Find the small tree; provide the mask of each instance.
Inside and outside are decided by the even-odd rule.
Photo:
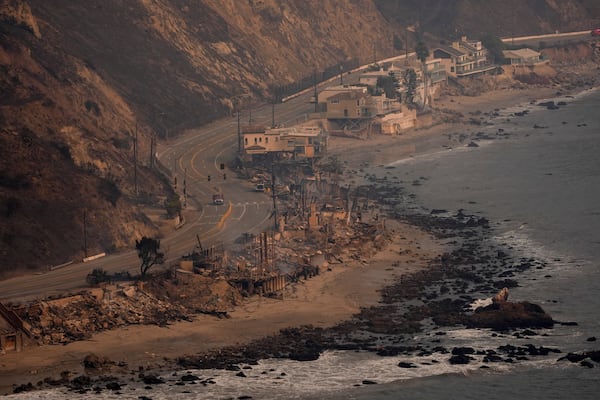
[[[140,241],[136,240],[136,249],[138,253],[138,257],[141,259],[140,271],[142,279],[145,278],[148,271],[151,267],[155,265],[164,263],[164,253],[160,253],[160,240],[149,238],[144,236]]]
[[[504,57],[503,51],[505,46],[501,39],[496,36],[492,34],[488,33],[481,38],[482,45],[488,50],[491,59],[493,63],[498,64],[503,63]]]
[[[406,89],[406,104],[414,104],[414,98],[416,90],[416,75],[415,71],[411,68],[406,70],[404,74],[404,82]]]
[[[394,34],[393,37],[393,44],[394,50],[402,50],[404,49],[404,45],[403,41],[398,35]]]
[[[397,93],[398,84],[397,79],[394,72],[390,72],[387,76],[382,76],[377,78],[376,86],[382,89],[386,96],[386,97],[391,99],[397,97]]]
[[[165,201],[164,205],[167,212],[168,217],[172,218],[178,215],[180,215],[182,207],[181,204],[180,198],[178,194],[172,194],[172,195],[168,197]]]

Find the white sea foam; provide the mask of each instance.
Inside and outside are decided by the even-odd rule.
[[[424,153],[400,159],[396,160],[385,165],[385,167],[392,167],[425,161],[431,161],[439,159],[446,156],[469,151],[475,151],[478,147],[469,147],[467,143],[463,143],[455,147]],[[480,140],[478,139],[476,143],[480,147],[488,146],[494,143],[496,140]]]
[[[516,229],[501,233],[491,239],[496,242],[498,247],[510,248],[514,256],[528,259],[532,258],[549,266],[555,271],[559,271],[563,269],[571,269],[573,265],[582,265],[589,262],[581,259],[576,259],[556,251],[543,245],[532,238],[529,232],[529,225],[523,224]]]
[[[411,356],[381,357],[371,353],[330,351],[323,354],[318,360],[310,362],[302,362],[274,359],[261,361],[250,369],[242,369],[246,377],[239,377],[235,371],[210,370],[188,370],[204,379],[209,377],[216,383],[205,386],[198,384],[175,385],[179,378],[175,376],[162,376],[168,380],[166,384],[156,385],[149,389],[138,383],[125,384],[120,393],[104,390],[98,394],[78,394],[62,389],[47,390],[10,396],[7,398],[24,399],[62,399],[66,397],[73,399],[87,399],[91,397],[99,399],[138,399],[141,395],[156,399],[191,399],[236,398],[243,395],[266,399],[301,399],[307,397],[318,398],[326,398],[328,393],[334,393],[351,389],[356,386],[364,385],[363,381],[368,380],[381,384],[396,381],[448,374],[459,374],[468,375],[480,369],[482,362],[474,361],[465,365],[451,365],[448,361],[451,355],[438,353],[425,357]],[[494,363],[487,365],[491,371],[505,372],[515,367],[511,364]],[[470,335],[477,331],[465,330],[464,332],[454,331],[453,336]],[[397,365],[401,362],[411,363],[417,368],[401,368]],[[549,361],[537,360],[533,364],[537,364]]]
[[[485,307],[492,304],[492,298],[487,298],[483,299],[477,299],[470,304],[470,308],[473,312],[476,309],[481,307]]]

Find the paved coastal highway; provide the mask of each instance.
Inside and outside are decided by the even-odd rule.
[[[591,29],[597,27],[592,27],[590,30],[574,32],[567,32],[551,34],[517,37],[503,38],[502,41],[507,44],[519,46],[520,45],[527,45],[535,47],[540,46],[540,48],[542,43],[546,46],[564,44],[572,43],[584,40],[594,40],[594,38],[590,35]]]
[[[220,169],[221,162],[226,165],[234,158],[237,151],[237,117],[227,117],[211,124],[191,131],[158,147],[158,157],[163,165],[167,166],[178,179],[178,190],[182,189],[183,179],[186,178],[187,205],[184,211],[185,224],[168,236],[161,239],[161,247],[166,251],[167,265],[175,261],[182,255],[190,252],[196,246],[198,234],[204,247],[220,242],[229,244],[246,232],[260,232],[274,223],[272,219],[272,200],[267,194],[254,192],[249,182],[238,180],[233,171]],[[85,276],[98,266],[109,272],[128,271],[135,274],[139,272],[139,260],[134,249],[113,254],[85,263],[79,262],[47,272],[8,279],[0,282],[0,301],[25,301],[76,290],[86,287]],[[307,92],[275,106],[275,123],[289,126],[304,120],[305,115],[314,108],[309,102],[312,91]],[[250,110],[254,124],[270,125],[272,117],[271,104]],[[218,206],[212,204],[212,194],[216,191],[223,191],[226,204]],[[242,110],[241,117],[242,125],[248,122],[249,110]]]

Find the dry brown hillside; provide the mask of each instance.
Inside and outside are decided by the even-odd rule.
[[[164,179],[149,167],[149,136],[155,134],[162,137],[231,113],[236,98],[245,103],[272,99],[273,91],[319,72],[339,70],[339,65],[364,63],[393,54],[394,35],[404,31],[397,25],[414,17],[414,1],[334,0],[94,0],[78,2],[69,0],[0,0],[0,272],[21,267],[36,267],[55,264],[82,256],[83,213],[87,216],[90,251],[109,251],[132,244],[136,237],[156,234],[156,228],[140,213],[132,200],[134,134],[138,132],[141,192],[144,200],[158,205],[170,190]],[[429,8],[433,14],[415,14],[433,16],[431,27],[438,26],[441,15],[449,25],[454,17],[466,29],[474,7],[483,15],[489,5],[503,2],[460,2],[461,6],[437,2]],[[578,4],[586,1],[568,0],[579,19],[590,17]],[[531,15],[532,3],[522,2],[523,15]],[[548,1],[532,2],[545,7],[560,2]],[[421,30],[428,30],[428,19],[422,18]],[[506,20],[499,20],[498,25],[506,28]],[[555,22],[547,19],[545,27]]]
[[[140,188],[145,198],[158,204],[170,190],[159,175],[149,170],[149,136],[155,132],[162,137],[168,128],[172,134],[185,127],[201,124],[231,111],[233,97],[245,93],[245,100],[268,98],[268,87],[288,84],[314,70],[354,59],[373,57],[373,43],[386,43],[379,54],[391,52],[390,28],[371,2],[335,1],[163,1],[145,0],[126,2],[112,0],[83,2],[30,0],[0,0],[0,15],[0,253],[2,270],[57,264],[83,255],[83,214],[86,212],[89,254],[129,246],[142,235],[153,235],[157,230],[133,205],[133,147],[136,125],[139,137]]]

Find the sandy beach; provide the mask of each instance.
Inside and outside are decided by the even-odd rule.
[[[229,345],[240,344],[278,332],[282,328],[305,325],[328,327],[347,319],[365,306],[376,304],[380,298],[378,290],[401,275],[426,268],[429,260],[444,252],[444,244],[417,228],[391,220],[389,228],[395,232],[391,243],[366,263],[356,262],[334,265],[319,276],[287,288],[282,300],[256,297],[250,299],[230,313],[230,318],[219,319],[213,316],[198,315],[190,322],[177,322],[166,327],[148,326],[129,326],[97,334],[90,340],[75,342],[62,346],[30,347],[20,353],[9,353],[0,357],[0,393],[11,393],[14,384],[35,383],[47,377],[58,378],[63,370],[78,374],[83,372],[82,359],[90,353],[118,362],[126,363],[128,369],[160,366],[165,360]],[[363,164],[376,165],[416,155],[449,144],[447,133],[476,128],[467,124],[450,124],[444,123],[425,129],[416,129],[398,137],[378,136],[367,141],[351,139],[332,138],[330,145],[331,153],[339,156],[349,168],[359,168]],[[505,89],[474,97],[457,96],[442,98],[435,104],[439,108],[459,111],[466,117],[471,113],[483,113],[553,96],[557,90],[553,88],[538,88],[523,90]]]
[[[0,359],[2,373],[0,377],[1,392],[6,393],[12,392],[12,384],[35,383],[47,377],[57,378],[62,371],[83,372],[82,359],[90,353],[118,362],[126,362],[129,369],[160,366],[166,358],[198,353],[215,348],[243,343],[278,332],[282,328],[305,325],[327,327],[342,321],[359,311],[360,307],[375,304],[379,297],[378,290],[396,277],[425,267],[429,259],[441,253],[443,248],[430,236],[411,226],[390,222],[390,228],[395,231],[394,240],[383,250],[375,255],[367,265],[357,261],[350,264],[337,264],[317,277],[289,287],[284,294],[283,300],[258,297],[251,298],[232,312],[229,318],[219,319],[213,316],[199,315],[190,322],[178,322],[163,328],[155,326],[129,326],[97,334],[90,340],[75,342],[62,346],[49,346],[29,348],[20,353],[8,353]]]

